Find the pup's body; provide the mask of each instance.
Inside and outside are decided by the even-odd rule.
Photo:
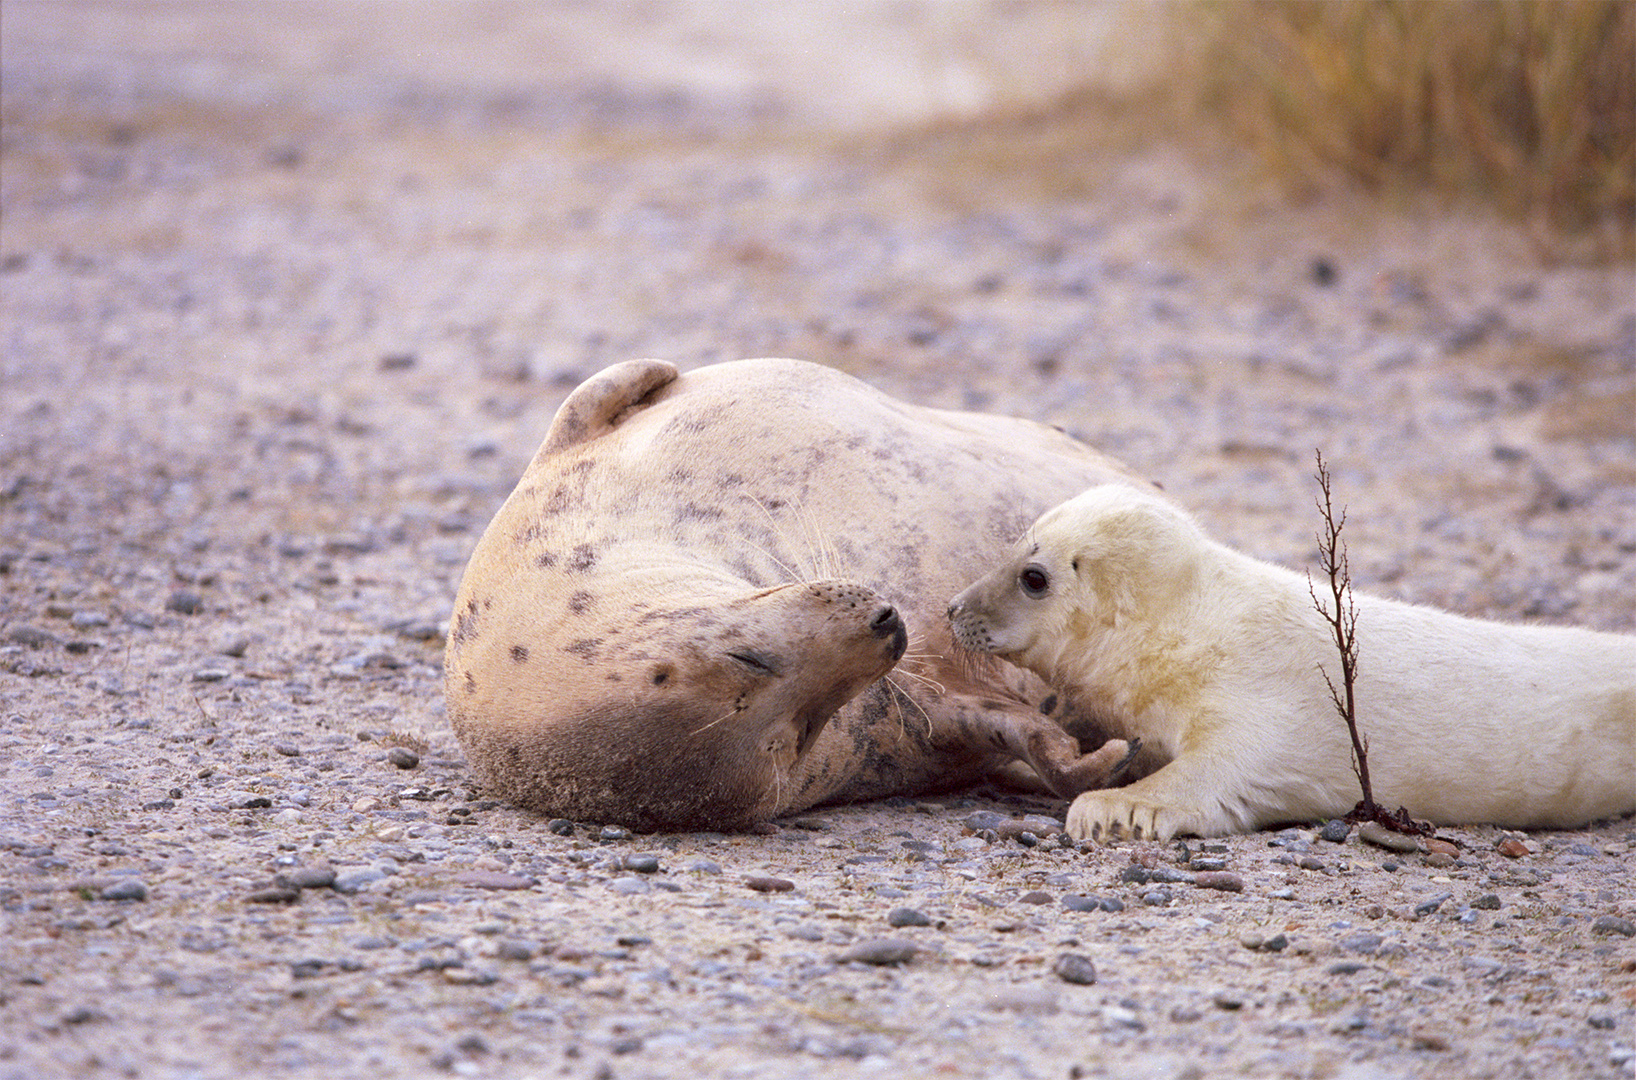
[[[1324,673],[1340,686],[1339,656],[1328,621],[1316,608],[1306,576],[1238,553],[1208,538],[1191,518],[1160,498],[1131,487],[1102,485],[1046,513],[1020,542],[1011,562],[958,595],[949,611],[957,641],[1027,667],[1099,718],[1112,736],[1142,739],[1149,775],[1124,787],[1087,792],[1073,800],[1068,830],[1080,839],[1122,833],[1165,838],[1181,833],[1214,835],[1346,813],[1360,798],[1346,726],[1334,707]],[[1355,593],[1359,649],[1357,706],[1376,802],[1440,824],[1485,822],[1520,827],[1567,827],[1636,810],[1636,638],[1572,628],[1502,624]]]

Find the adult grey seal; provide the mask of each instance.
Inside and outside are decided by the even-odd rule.
[[[1135,480],[1122,466],[1054,429],[1023,420],[903,404],[836,370],[794,360],[764,359],[718,364],[680,375],[672,363],[644,359],[615,365],[576,388],[562,405],[540,449],[476,547],[458,592],[446,652],[446,694],[452,727],[484,786],[509,801],[553,815],[646,828],[738,828],[818,804],[955,789],[1022,762],[1049,789],[1066,798],[1106,782],[1129,755],[1125,742],[1104,743],[1092,717],[1068,715],[1030,674],[954,648],[943,611],[949,594],[1003,556],[1012,538],[1041,511],[1093,483]]]

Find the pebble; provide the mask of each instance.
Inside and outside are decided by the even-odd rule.
[[[1019,897],[1019,902],[1024,904],[1037,905],[1049,904],[1053,898],[1049,893],[1039,890],[1032,890]]]
[[[337,875],[333,867],[325,864],[297,867],[284,875],[290,884],[298,888],[329,888],[334,886]]]
[[[1636,936],[1636,922],[1622,917],[1610,914],[1605,914],[1597,917],[1593,922],[1591,929],[1592,933],[1599,934],[1615,934],[1626,937]]]
[[[1240,938],[1240,942],[1245,948],[1256,951],[1279,952],[1286,948],[1289,943],[1287,936],[1281,932],[1269,938],[1253,933],[1244,935]]]
[[[1360,840],[1388,850],[1407,853],[1419,850],[1419,844],[1415,837],[1388,829],[1375,822],[1366,822],[1357,829]]]
[[[848,948],[835,957],[837,963],[861,963],[882,966],[908,963],[922,949],[915,942],[899,938],[879,938],[862,941]]]
[[[1237,1011],[1243,1008],[1247,1000],[1239,994],[1229,991],[1219,991],[1213,995],[1211,1001],[1214,1006],[1225,1011]]]
[[[530,888],[538,883],[536,879],[500,871],[475,869],[463,871],[455,875],[454,881],[458,884],[493,890],[516,890]]]
[[[1502,905],[1500,898],[1495,894],[1485,894],[1470,902],[1469,907],[1476,910],[1499,910]]]
[[[1461,850],[1457,844],[1435,837],[1423,839],[1424,848],[1430,853],[1447,855],[1452,858],[1458,858]]]
[[[547,824],[548,831],[558,836],[573,836],[575,829],[573,822],[566,819],[558,818],[550,820]]]
[[[1192,883],[1197,887],[1212,890],[1237,893],[1244,891],[1244,882],[1238,875],[1224,871],[1201,871],[1194,876]]]
[[[750,876],[745,879],[744,883],[749,889],[760,892],[786,892],[793,891],[795,887],[795,882],[785,879],[767,876]]]
[[[1373,955],[1379,951],[1384,940],[1381,935],[1367,932],[1360,932],[1349,935],[1341,940],[1340,944],[1342,948],[1349,952],[1359,953],[1365,955]]]
[[[1320,839],[1333,843],[1342,843],[1350,836],[1351,828],[1345,821],[1338,819],[1333,819],[1326,822],[1319,834]]]
[[[657,855],[649,853],[627,855],[622,861],[624,868],[637,873],[650,874],[658,872],[660,868],[660,861]]]
[[[107,886],[100,891],[99,895],[102,900],[109,901],[144,901],[148,899],[148,890],[145,884],[140,879],[128,878],[116,882]]]
[[[918,926],[933,926],[933,920],[922,912],[912,908],[904,907],[899,907],[891,910],[887,917],[887,924],[895,928]]]
[[[419,755],[409,747],[398,745],[390,748],[387,752],[387,759],[392,765],[404,770],[416,769],[421,761]]]
[[[1053,973],[1063,981],[1078,985],[1091,985],[1097,981],[1097,974],[1093,961],[1082,954],[1064,953],[1058,956],[1052,966]]]
[[[1527,846],[1524,842],[1515,838],[1508,837],[1501,840],[1496,846],[1496,850],[1505,857],[1515,859],[1523,857],[1529,853]]]
[[[1417,905],[1414,909],[1415,914],[1425,916],[1435,913],[1444,903],[1452,897],[1452,893],[1441,893]]]
[[[631,835],[630,830],[617,826],[609,825],[602,828],[598,835],[598,841],[605,843],[622,842],[630,839]]]
[[[289,904],[297,902],[301,890],[291,885],[274,884],[257,889],[246,895],[245,899],[246,903],[271,904]]]
[[[188,615],[196,615],[203,610],[204,603],[200,594],[191,590],[183,589],[177,589],[170,593],[165,604],[165,610],[174,613]]]
[[[1124,1028],[1138,1031],[1145,1030],[1145,1026],[1135,1010],[1121,1005],[1108,1005],[1102,1009],[1102,1019],[1111,1026]]]
[[[650,888],[649,882],[643,878],[632,876],[622,876],[612,879],[608,884],[608,888],[613,892],[620,895],[640,895],[648,892]]]

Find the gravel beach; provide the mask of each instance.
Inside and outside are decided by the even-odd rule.
[[[1079,151],[1083,182],[998,159],[1040,130],[997,105],[1044,100],[1091,69],[1121,78],[1116,5],[792,5],[785,20],[754,4],[63,4],[5,0],[0,42],[0,1078],[474,1077],[1597,1078],[1636,1076],[1636,821],[1530,835],[1472,826],[1401,851],[1324,822],[1213,841],[1076,846],[1061,833],[1065,804],[988,790],[818,810],[747,835],[634,835],[610,822],[546,821],[477,790],[442,713],[441,658],[448,609],[467,557],[572,386],[610,362],[648,355],[691,366],[759,354],[819,360],[924,404],[1012,413],[1057,425],[1158,480],[1223,540],[1273,562],[1316,567],[1313,452],[1332,470],[1357,588],[1475,615],[1636,632],[1636,271],[1544,259],[1529,233],[1466,211],[1429,212],[1337,192],[1293,203],[1165,142]]]

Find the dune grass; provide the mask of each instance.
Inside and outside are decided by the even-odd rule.
[[[1277,176],[1295,185],[1322,186],[1338,175],[1382,193],[1403,185],[1480,198],[1550,231],[1590,238],[1605,256],[1630,256],[1636,237],[1636,2],[1619,0],[1198,0],[1174,8],[1192,85],[1178,90],[1206,113],[1228,120]]]

